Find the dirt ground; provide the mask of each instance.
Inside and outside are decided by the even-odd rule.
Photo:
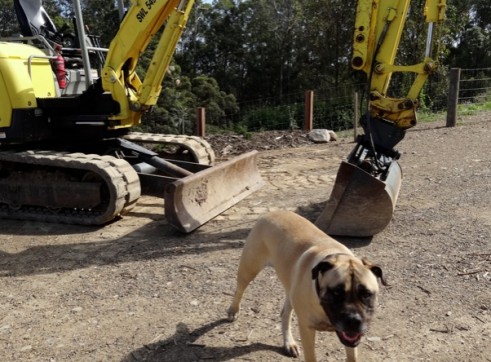
[[[311,144],[302,132],[266,134],[249,140],[237,138],[210,139],[219,154],[230,143],[227,153],[260,145],[259,169],[267,185],[192,234],[180,235],[165,222],[161,199],[143,197],[131,215],[104,227],[88,227],[0,220],[0,361],[291,361],[282,352],[279,314],[283,301],[283,291],[272,269],[264,270],[246,292],[240,317],[232,325],[224,320],[235,283],[235,275],[243,241],[254,220],[269,210],[284,208],[296,211],[314,221],[329,195],[339,163],[353,147],[352,137],[325,144]],[[363,361],[491,361],[491,113],[463,118],[456,128],[444,128],[444,120],[422,124],[409,131],[399,146],[404,179],[393,220],[385,230],[371,239],[342,239],[358,256],[364,256],[381,264],[391,286],[382,288],[377,313],[370,330],[359,347]],[[344,349],[333,333],[319,333],[316,346],[319,361],[344,361]]]

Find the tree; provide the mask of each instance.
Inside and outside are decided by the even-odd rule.
[[[242,101],[253,99],[274,97],[281,100],[284,94],[299,92],[307,88],[331,86],[342,83],[349,75],[348,63],[352,33],[353,9],[354,0],[349,4],[340,0],[322,0],[313,2],[305,0],[250,0],[246,1],[228,0],[216,0],[211,7],[204,8],[199,4],[191,18],[185,37],[185,44],[177,58],[185,74],[206,74],[215,78],[223,89],[234,94]]]
[[[199,75],[205,75],[215,78],[224,90],[228,93],[240,94],[241,90],[241,83],[244,77],[244,57],[247,53],[244,28],[248,9],[248,3],[235,0],[219,0],[211,5],[198,2],[193,10],[187,28],[184,33],[180,48],[176,55],[177,62],[182,65],[184,73],[192,77]]]
[[[491,2],[488,0],[473,0],[471,7],[472,14],[475,24],[486,31],[491,31]]]
[[[191,80],[189,77],[182,75],[181,69],[177,64],[173,63],[170,68],[166,78],[164,80],[162,92],[157,104],[150,113],[146,114],[143,119],[144,129],[166,133],[192,133],[195,122],[195,115],[197,107],[206,107],[207,123],[223,127],[231,126],[223,122],[224,116],[238,111],[238,107],[235,98],[232,94],[228,94],[221,90],[216,80],[213,78],[205,76],[199,76]]]
[[[120,23],[119,14],[115,1],[97,0],[85,0],[83,3],[83,10],[84,22],[90,33],[100,36],[100,39],[102,46],[108,47],[110,43],[117,31]]]
[[[0,36],[6,37],[18,34],[20,33],[19,27],[16,21],[11,21],[16,18],[16,16],[13,5],[11,0],[0,0]]]
[[[462,32],[459,46],[453,49],[452,54],[452,63],[456,66],[468,68],[480,68],[491,67],[491,32],[479,26],[472,26]]]
[[[211,124],[224,127],[229,125],[222,123],[223,117],[227,114],[234,113],[238,111],[235,97],[231,94],[228,94],[223,91],[221,91],[217,81],[213,78],[205,76],[198,76],[192,80],[192,92],[196,97],[196,105],[202,107],[206,107],[207,116],[207,120]]]
[[[351,71],[350,66],[351,50],[356,4],[353,0],[346,1],[340,0],[326,0],[314,1],[304,0],[305,13],[303,29],[302,52],[305,56],[304,63],[311,65],[304,68],[301,77],[308,79],[311,88],[337,87],[350,78]]]

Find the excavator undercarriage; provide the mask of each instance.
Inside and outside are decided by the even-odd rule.
[[[131,210],[140,195],[140,187],[138,176],[129,163],[110,156],[102,156],[91,154],[59,152],[39,150],[30,150],[21,152],[5,151],[0,152],[0,217],[73,224],[96,225],[105,223]]]
[[[91,144],[90,149],[98,154],[84,152],[87,145],[63,145],[62,149],[78,149],[82,152],[52,151],[37,149],[18,151],[14,148],[0,152],[0,217],[62,223],[89,225],[101,225],[129,212],[135,205],[141,193],[164,198],[165,214],[169,223],[181,231],[190,232],[264,185],[256,166],[257,152],[251,152],[213,167],[214,155],[209,143],[195,136],[130,133],[123,139],[111,139]],[[160,147],[168,158],[163,158],[157,153],[127,140]]]

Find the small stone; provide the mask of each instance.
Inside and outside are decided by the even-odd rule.
[[[233,147],[234,146],[229,145],[225,146],[221,151],[221,154],[224,156],[229,154],[233,149]]]

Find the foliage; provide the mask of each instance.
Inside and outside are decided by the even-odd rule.
[[[300,103],[276,106],[265,106],[248,110],[244,116],[242,126],[251,131],[268,130],[287,129],[285,128],[296,129],[302,127],[304,107],[304,105]]]
[[[349,129],[353,128],[353,108],[351,104],[347,104],[344,102],[340,103],[333,100],[323,100],[325,101],[316,102],[314,106],[314,113],[315,117],[314,122],[316,128],[323,128],[337,131]]]
[[[238,107],[234,96],[221,91],[216,80],[206,76],[199,76],[191,80],[190,78],[181,74],[181,69],[178,65],[174,64],[170,67],[167,77],[164,81],[163,90],[156,107],[143,118],[144,128],[165,133],[192,133],[194,130],[196,107],[205,107],[207,124],[225,127],[226,124],[220,124],[226,114],[238,111]]]
[[[206,107],[207,121],[212,126],[230,128],[236,127],[244,129],[270,128],[280,124],[297,124],[303,117],[303,108],[288,99],[289,94],[303,93],[307,89],[335,88],[354,83],[350,66],[352,31],[357,0],[205,0],[197,0],[186,29],[176,51],[173,67],[164,81],[162,94],[156,106],[144,119],[148,128],[168,132],[184,131],[192,132],[196,107]],[[435,36],[439,41],[435,56],[440,65],[440,74],[430,76],[421,93],[419,101],[423,111],[440,110],[446,106],[448,69],[453,67],[468,68],[491,68],[491,2],[487,0],[447,0],[446,20]],[[423,20],[424,0],[411,2],[402,40],[397,53],[396,63],[403,65],[416,64],[422,61],[425,53],[427,24]],[[100,35],[102,46],[108,46],[118,27],[119,17],[115,1],[93,0],[82,0],[83,14],[91,33]],[[316,116],[319,122],[329,128],[344,127],[351,119],[351,106],[340,106],[334,99],[316,102]],[[73,31],[71,0],[44,0],[43,4],[58,28],[67,27],[66,31]],[[0,35],[5,36],[18,33],[18,27],[11,19],[15,18],[11,0],[0,0]],[[396,96],[404,96],[414,80],[411,74],[393,75],[390,90]],[[155,45],[152,41],[147,52],[141,54],[138,72],[143,77]],[[243,105],[258,99],[275,99],[274,105],[268,104],[262,109],[251,109]]]
[[[14,35],[19,33],[19,28],[16,22],[11,20],[16,18],[14,10],[12,0],[0,0],[0,36],[5,37]]]

